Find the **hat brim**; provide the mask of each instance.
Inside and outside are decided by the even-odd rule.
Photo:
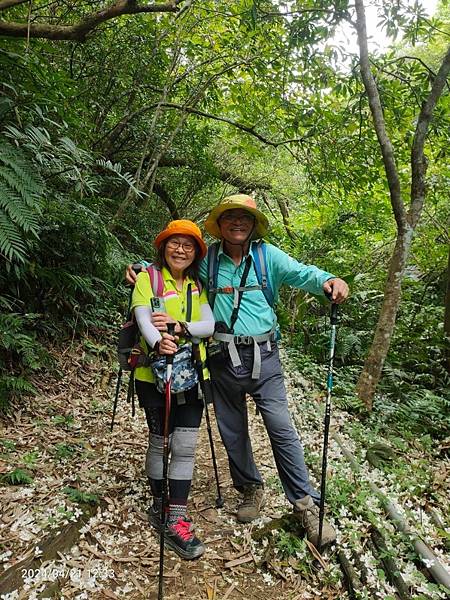
[[[176,235],[185,235],[190,237],[194,239],[197,243],[200,250],[200,258],[202,259],[206,256],[207,252],[207,247],[205,243],[202,238],[194,234],[190,229],[186,227],[181,226],[170,230],[164,230],[154,239],[154,244],[158,249],[162,242],[163,242],[167,239]]]
[[[258,239],[265,236],[269,228],[269,223],[266,216],[256,208],[245,207],[240,203],[228,203],[226,204],[220,204],[213,208],[209,214],[205,222],[205,228],[208,233],[217,239],[222,239],[222,235],[217,221],[223,213],[229,210],[238,209],[244,210],[252,214],[255,218],[255,226],[250,239]]]

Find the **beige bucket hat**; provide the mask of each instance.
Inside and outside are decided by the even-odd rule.
[[[210,212],[205,222],[205,228],[207,232],[217,239],[221,239],[221,235],[220,228],[218,224],[218,220],[222,214],[226,211],[234,209],[242,209],[251,213],[255,218],[255,227],[252,235],[252,239],[257,239],[262,237],[268,232],[269,224],[267,217],[262,212],[257,209],[255,201],[252,197],[244,194],[237,194],[226,197],[216,206]]]

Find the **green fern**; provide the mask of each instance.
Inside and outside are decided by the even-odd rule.
[[[49,356],[43,347],[37,340],[35,334],[30,331],[30,326],[38,316],[31,314],[25,315],[13,314],[0,315],[0,410],[8,409],[10,401],[14,398],[35,394],[36,390],[32,383],[28,380],[24,373],[30,373],[48,364]]]
[[[13,263],[24,263],[26,259],[30,236],[37,238],[39,233],[43,184],[32,163],[28,161],[23,151],[15,147],[4,138],[0,137],[0,253],[9,261]]]
[[[3,475],[2,477],[2,481],[7,484],[14,485],[27,485],[32,483],[33,479],[28,472],[19,468],[17,468],[12,471]]]
[[[366,410],[364,403],[355,395],[339,393],[339,391],[336,386],[334,401],[337,406],[341,409],[354,414],[363,414]]]
[[[339,332],[337,354],[341,360],[345,362],[348,359],[352,359],[361,358],[362,354],[363,354],[364,340],[367,336],[367,331],[352,331],[347,328],[342,327]]]
[[[0,351],[4,351],[19,356],[21,364],[29,369],[34,370],[41,368],[47,363],[48,355],[43,346],[37,341],[34,333],[29,330],[35,320],[39,318],[39,315],[29,314],[25,316],[18,314],[7,314],[5,315],[0,315],[0,329],[2,333],[0,340]],[[0,370],[1,368],[1,359],[0,361]]]
[[[109,160],[101,158],[96,161],[96,165],[112,173],[122,180],[127,183],[131,190],[139,197],[147,196],[147,194],[135,186],[135,180],[133,176],[128,172],[122,173],[122,167],[120,163],[113,163]]]
[[[76,488],[70,487],[63,488],[63,492],[69,497],[72,502],[76,503],[87,504],[85,503],[94,505],[99,503],[99,499],[98,495],[87,492],[83,492],[83,491]]]
[[[428,390],[421,388],[414,390],[410,389],[407,393],[400,394],[398,399],[393,399],[387,396],[380,396],[375,404],[374,409],[378,416],[382,415],[385,420],[391,423],[396,422],[403,428],[415,433],[423,434],[428,433],[433,435],[438,438],[444,438],[450,429],[450,398],[435,394]]]

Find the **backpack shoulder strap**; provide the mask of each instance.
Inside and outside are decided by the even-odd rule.
[[[261,240],[251,245],[251,249],[254,261],[255,269],[258,282],[261,286],[261,289],[269,305],[273,308],[274,302],[274,296],[267,274],[267,244]]]
[[[198,277],[198,279],[195,279],[195,284],[198,290],[199,297],[201,295],[203,288],[203,286],[201,281]]]
[[[207,288],[208,300],[212,310],[213,309],[216,295],[219,262],[218,257],[218,253],[220,242],[215,242],[209,246],[208,250],[207,277]]]
[[[153,263],[146,267],[146,271],[148,272],[150,279],[152,289],[154,297],[162,297],[164,289],[164,282],[161,270]]]

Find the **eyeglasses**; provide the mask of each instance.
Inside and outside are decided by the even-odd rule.
[[[235,213],[231,211],[227,211],[221,215],[220,220],[227,221],[225,222],[241,221],[250,223],[254,221],[255,217],[251,213],[247,212],[243,212]]]
[[[174,251],[177,250],[181,247],[184,252],[188,254],[194,252],[195,250],[195,246],[193,243],[189,242],[181,242],[177,240],[169,240],[166,245],[167,248]]]

